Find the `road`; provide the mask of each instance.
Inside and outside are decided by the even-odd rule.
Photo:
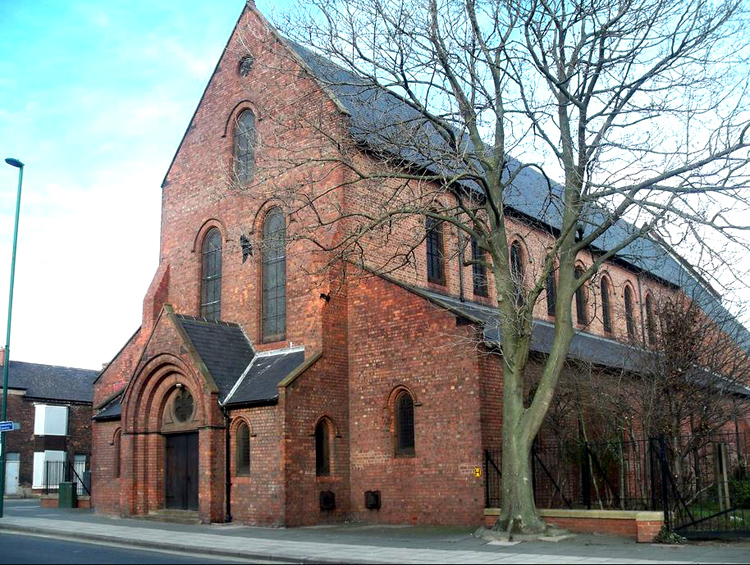
[[[192,555],[181,553],[154,551],[135,549],[120,545],[86,543],[45,537],[11,534],[0,531],[0,564],[34,564],[39,563],[62,564],[133,564],[150,563],[157,564],[262,563],[258,561],[228,560],[219,558],[199,559]]]

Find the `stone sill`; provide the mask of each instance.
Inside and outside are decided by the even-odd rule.
[[[634,511],[606,510],[564,509],[539,509],[538,512],[542,517],[559,518],[600,519],[629,520],[644,521],[650,522],[663,520],[665,513],[658,511]],[[485,516],[498,516],[500,512],[500,508],[486,508],[484,512]]]

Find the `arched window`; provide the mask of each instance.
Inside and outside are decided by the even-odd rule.
[[[405,391],[401,391],[395,399],[394,408],[394,415],[395,423],[394,427],[395,437],[395,454],[398,456],[413,456],[415,452],[414,404],[411,395]]]
[[[602,314],[602,319],[604,331],[608,333],[612,332],[611,300],[610,297],[611,293],[609,283],[605,277],[601,281],[601,292]]]
[[[648,343],[653,347],[656,343],[656,324],[653,300],[651,295],[646,295],[646,307],[647,329]]]
[[[628,338],[631,340],[635,340],[636,336],[633,296],[629,286],[625,288],[624,298],[625,306],[626,323]]]
[[[284,215],[279,208],[274,208],[266,216],[262,229],[262,312],[261,317],[262,341],[267,342],[279,341],[285,338],[286,326],[286,224]]]
[[[576,312],[576,319],[578,324],[585,325],[588,323],[586,299],[584,287],[582,284],[575,292]],[[583,270],[579,267],[574,270],[575,279],[578,280],[582,278],[584,274]]]
[[[514,291],[516,304],[520,306],[524,300],[524,290],[523,283],[525,275],[521,245],[518,241],[514,241],[511,246],[510,251],[510,271],[514,286]]]
[[[252,180],[254,172],[255,142],[255,115],[249,110],[245,110],[237,117],[234,133],[234,168],[237,179],[240,184],[247,184]]]
[[[122,430],[118,429],[114,435],[114,478],[121,478],[121,458],[122,454],[121,439]]]
[[[548,316],[555,316],[556,302],[556,282],[555,273],[553,269],[547,274],[546,288],[547,308],[547,312]]]
[[[330,476],[330,427],[326,420],[321,420],[317,425],[315,431],[316,459],[316,476]]]
[[[221,311],[221,284],[222,262],[222,237],[220,231],[216,228],[212,228],[205,236],[202,247],[202,275],[200,316],[209,319],[220,319]]]
[[[472,250],[472,261],[476,262],[472,265],[473,275],[473,289],[475,295],[486,297],[488,296],[488,286],[486,266],[481,262],[486,261],[486,254],[483,249],[479,246],[475,238],[472,238],[471,242]]]
[[[443,243],[443,223],[431,217],[427,217],[425,225],[426,231],[427,271],[428,281],[437,284],[445,284],[444,254]]]
[[[242,476],[246,476],[250,474],[250,433],[249,426],[244,421],[237,427],[236,438],[236,475]]]

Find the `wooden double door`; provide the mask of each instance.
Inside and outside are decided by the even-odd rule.
[[[199,509],[198,491],[199,481],[199,451],[198,432],[192,433],[166,435],[166,501],[165,505],[167,509],[188,510],[195,511]]]

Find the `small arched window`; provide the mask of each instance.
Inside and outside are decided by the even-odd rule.
[[[488,296],[488,290],[487,271],[484,263],[486,260],[486,253],[478,244],[475,238],[472,238],[471,242],[472,252],[472,261],[474,261],[472,266],[473,274],[473,289],[475,295],[486,297]]]
[[[603,328],[606,333],[612,333],[611,299],[610,298],[611,295],[609,283],[605,277],[601,281],[601,295]]]
[[[575,290],[576,314],[576,319],[578,324],[585,325],[588,323],[586,299],[584,287],[582,284]],[[575,269],[574,274],[576,281],[582,278],[584,274],[583,270],[579,267]]]
[[[521,244],[517,241],[514,241],[511,246],[510,251],[510,271],[514,287],[514,291],[516,304],[520,306],[524,301],[524,290],[523,283],[525,275],[523,260],[523,252],[521,248]]]
[[[315,430],[316,464],[316,476],[330,476],[330,426],[326,420],[321,420],[317,425]]]
[[[247,184],[252,180],[254,173],[255,141],[255,115],[249,110],[244,110],[237,118],[234,133],[234,168],[237,179],[240,184]]]
[[[200,316],[209,319],[220,319],[221,311],[221,287],[222,265],[222,239],[220,231],[216,228],[212,228],[205,236],[202,247],[202,275]]]
[[[647,329],[648,343],[653,347],[656,343],[656,323],[653,300],[651,295],[646,295],[646,307]]]
[[[629,340],[635,340],[636,334],[634,314],[634,305],[632,292],[629,286],[626,286],[624,294],[625,311],[626,319],[627,332]]]
[[[121,465],[122,451],[121,440],[122,430],[118,429],[114,435],[114,478],[121,478]]]
[[[262,342],[268,342],[279,341],[285,339],[286,329],[286,223],[284,215],[279,208],[274,208],[266,216],[262,229],[262,295],[261,316]]]
[[[426,233],[427,269],[428,282],[444,285],[445,281],[444,255],[443,242],[443,223],[433,217],[427,217],[425,225]]]
[[[246,476],[250,474],[250,432],[248,424],[243,422],[237,427],[236,438],[236,474],[240,476]]]
[[[396,456],[414,456],[415,450],[414,403],[410,393],[403,391],[397,395],[394,405],[394,413],[395,451]]]

